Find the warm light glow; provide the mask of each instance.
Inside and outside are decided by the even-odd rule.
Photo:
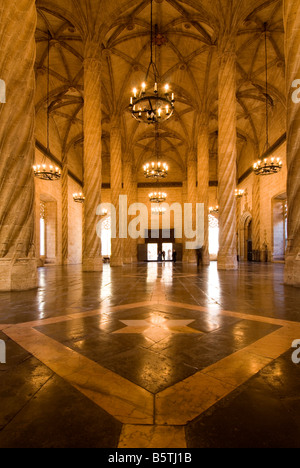
[[[52,165],[48,167],[46,164],[42,164],[42,166],[40,165],[34,165],[33,168],[34,173],[35,177],[43,180],[47,180],[51,181],[60,179],[61,175],[61,170],[57,167],[55,167],[55,171]]]
[[[238,198],[242,198],[244,194],[245,191],[241,189],[236,189],[235,192],[235,196]]]
[[[80,192],[81,193],[75,193],[73,194],[73,198],[74,202],[79,203],[84,203],[85,199],[84,194]]]
[[[151,164],[147,162],[144,166],[144,174],[146,178],[150,178],[157,179],[166,178],[168,174],[168,165],[159,161],[157,163],[153,162]]]
[[[282,162],[280,158],[276,158],[272,157],[269,159],[264,157],[264,161],[258,160],[253,166],[254,173],[257,175],[269,175],[279,173],[282,168],[283,163]]]
[[[150,193],[149,196],[150,202],[155,203],[161,203],[165,201],[167,197],[167,194],[163,192],[153,192],[155,193]]]
[[[141,84],[140,91],[137,87],[133,89],[133,96],[130,97],[130,109],[133,117],[140,122],[144,122],[149,124],[167,120],[172,116],[174,112],[175,96],[174,91],[171,95],[171,99],[169,94],[170,88],[169,84],[164,85],[164,93],[160,95],[159,90],[158,83],[154,82],[154,92],[148,91],[146,90],[151,90],[151,86],[145,81]]]

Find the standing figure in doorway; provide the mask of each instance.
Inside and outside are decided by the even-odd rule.
[[[203,264],[203,247],[197,249],[197,265],[198,267]]]
[[[166,253],[164,250],[162,253],[162,260],[165,261],[166,259]]]
[[[175,249],[173,252],[172,259],[173,257],[173,261],[176,265],[177,257],[177,253]]]

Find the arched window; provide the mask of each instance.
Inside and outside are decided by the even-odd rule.
[[[111,218],[112,217],[108,216],[102,221],[101,230],[101,247],[102,255],[106,257],[112,256],[111,255]]]
[[[46,255],[46,239],[45,220],[45,203],[41,202],[40,205],[40,256],[43,257]]]
[[[219,248],[219,223],[218,219],[214,216],[210,214],[209,217],[209,253],[212,260],[216,259],[218,254]]]

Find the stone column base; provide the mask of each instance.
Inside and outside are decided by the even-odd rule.
[[[300,287],[300,260],[296,260],[296,256],[287,256],[286,261],[285,271],[284,278],[284,282],[286,285],[290,285],[296,287]]]
[[[132,258],[130,257],[126,257],[123,259],[123,263],[126,264],[131,264],[132,262]]]
[[[218,270],[237,270],[238,268],[238,266],[237,257],[227,256],[220,256],[219,254],[218,259]]]
[[[83,259],[83,268],[82,268],[84,272],[99,272],[103,271],[103,263],[102,258],[86,258],[88,259]]]
[[[202,265],[205,266],[210,266],[210,258],[209,256],[205,258],[202,260]]]
[[[123,259],[120,257],[115,257],[111,256],[110,262],[110,266],[113,267],[118,267],[123,266]]]
[[[189,250],[188,253],[188,263],[191,264],[197,264],[197,258],[196,251],[194,250]]]
[[[7,291],[23,291],[38,288],[37,267],[37,259],[24,259],[14,259],[16,260],[8,259],[0,259],[0,291],[4,292]]]

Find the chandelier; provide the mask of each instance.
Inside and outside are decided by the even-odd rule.
[[[144,167],[144,174],[146,178],[152,178],[159,179],[166,178],[168,174],[168,167],[166,163],[156,162],[158,163],[153,162],[151,163],[147,163]]]
[[[52,165],[48,166],[45,164],[41,164],[43,165],[37,165],[33,166],[34,173],[35,177],[40,179],[43,180],[51,180],[49,181],[61,179],[60,178],[61,176],[61,172],[58,167],[53,167]]]
[[[237,199],[238,199],[242,198],[245,192],[244,190],[240,189],[236,189],[235,191],[235,195]]]
[[[276,158],[272,157],[273,158],[264,158],[264,160],[259,160],[253,165],[253,169],[255,174],[261,176],[275,174],[279,172],[282,168],[282,162],[280,158]],[[264,24],[265,38],[265,60],[266,82],[266,91],[265,95],[266,99],[266,140],[265,153],[270,149],[269,141],[269,119],[268,98],[269,100],[268,91],[268,61],[267,38],[267,23]]]
[[[57,180],[61,178],[61,172],[58,167],[54,167],[46,164],[46,158],[44,155],[43,160],[41,165],[33,165],[33,169],[35,177],[42,180],[52,181]],[[49,108],[50,80],[50,33],[48,30],[48,62],[47,69],[48,67],[47,74],[47,150],[46,154],[50,156],[50,140],[49,133],[50,113]]]
[[[210,207],[209,209],[209,213],[212,214],[218,214],[219,212],[219,206],[215,206],[217,207]]]
[[[256,175],[269,175],[278,173],[281,170],[282,166],[282,162],[280,158],[275,159],[273,156],[270,160],[266,158],[262,161],[260,159],[258,162],[254,164],[253,168]]]
[[[143,122],[149,124],[153,124],[166,121],[173,115],[175,104],[175,97],[174,93],[171,93],[169,84],[165,84],[162,88],[159,85],[159,75],[157,67],[153,57],[153,0],[151,0],[151,40],[150,61],[146,75],[145,80],[141,85],[141,89],[133,88],[133,94],[130,99],[130,109],[133,117],[139,122]],[[154,76],[154,85],[149,84],[149,77],[151,68]],[[157,38],[157,25],[155,28],[155,38]]]
[[[157,180],[166,178],[168,174],[168,165],[159,161],[158,160],[158,155],[160,154],[161,150],[160,146],[159,145],[159,135],[157,125],[156,123],[155,140],[155,150],[156,162],[148,163],[144,165],[144,176],[149,179],[150,178],[155,179]]]
[[[154,192],[149,194],[149,199],[151,203],[157,203],[159,204],[165,202],[167,197],[167,194],[162,192]]]
[[[85,198],[83,194],[81,193],[75,193],[74,192],[73,197],[74,202],[83,204],[85,202]]]

